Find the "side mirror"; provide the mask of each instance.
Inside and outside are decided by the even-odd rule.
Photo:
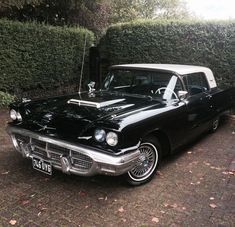
[[[181,100],[185,99],[188,93],[187,91],[178,91],[178,96],[180,100]]]

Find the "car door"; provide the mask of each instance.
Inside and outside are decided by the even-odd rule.
[[[204,73],[200,72],[201,73],[194,73],[186,75],[182,78],[188,91],[189,95],[187,99],[186,98],[187,112],[187,119],[188,127],[189,135],[188,133],[189,138],[193,138],[199,134],[207,128],[207,124],[209,120],[210,115],[211,95],[210,95],[208,82]]]

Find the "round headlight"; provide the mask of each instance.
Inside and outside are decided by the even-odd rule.
[[[96,129],[94,133],[94,137],[96,141],[101,142],[105,141],[106,135],[106,134],[105,130],[101,129]]]
[[[108,134],[107,132],[106,141],[108,144],[108,145],[112,146],[116,146],[118,142],[118,135],[117,134],[113,132],[109,132]]]
[[[18,111],[16,115],[18,121],[22,121],[22,117],[20,113]]]
[[[13,109],[11,110],[10,111],[10,117],[13,121],[17,119],[17,112]]]

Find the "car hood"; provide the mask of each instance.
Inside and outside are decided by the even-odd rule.
[[[19,108],[23,116],[23,125],[31,130],[43,132],[52,132],[70,136],[84,135],[90,128],[94,127],[98,124],[115,127],[115,118],[122,116],[127,116],[149,108],[164,105],[160,101],[154,100],[150,97],[140,96],[132,96],[123,94],[103,92],[97,92],[90,94],[86,92],[85,93],[66,96],[57,97],[25,103]]]

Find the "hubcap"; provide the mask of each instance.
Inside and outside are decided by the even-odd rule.
[[[138,181],[139,180],[143,180],[147,178],[151,175],[155,168],[158,160],[158,155],[157,150],[154,145],[153,145],[149,143],[144,143],[139,147],[140,154],[139,158],[136,164],[132,169],[129,173],[128,171],[129,176],[133,179]]]

